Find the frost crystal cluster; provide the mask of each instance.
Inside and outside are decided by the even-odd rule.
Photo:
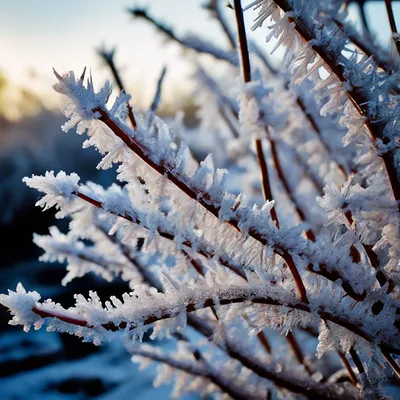
[[[0,302],[11,310],[13,324],[69,333],[98,345],[107,340],[124,340],[135,361],[145,367],[151,361],[159,364],[155,385],[173,381],[175,398],[190,391],[214,398],[252,399],[291,398],[374,399],[384,397],[388,388],[398,387],[400,344],[400,191],[399,58],[396,39],[389,50],[375,42],[366,28],[362,34],[349,23],[346,0],[256,0],[247,5],[234,0],[225,11],[217,0],[205,5],[226,34],[229,46],[222,48],[194,36],[180,37],[141,8],[129,10],[135,16],[146,20],[189,52],[209,54],[225,66],[222,78],[196,63],[198,88],[194,101],[198,102],[200,125],[196,133],[186,133],[180,120],[167,124],[156,115],[164,71],[150,110],[141,111],[130,105],[130,98],[123,89],[110,106],[111,83],[96,92],[91,77],[55,73],[57,81],[53,88],[64,97],[65,130],[88,136],[82,147],[94,146],[103,157],[96,168],[105,169],[116,166],[118,182],[106,189],[93,182],[81,183],[78,174],[46,172],[44,176],[24,177],[24,183],[44,194],[37,206],[57,209],[56,217],[69,219],[68,233],[51,226],[49,235],[35,235],[34,242],[44,250],[43,261],[66,261],[68,270],[62,285],[91,272],[110,282],[117,277],[127,282],[127,293],[120,298],[100,299],[96,292],[75,295],[76,305],[67,309],[18,284],[16,290],[0,296]],[[262,30],[283,56],[278,72],[270,63],[269,55],[259,44],[246,38],[243,14],[256,10],[253,29]],[[167,337],[177,344],[174,352],[139,342],[148,330],[152,339]],[[214,154],[200,161],[194,145],[191,150],[185,142],[195,143],[194,134],[204,146],[207,137]],[[113,66],[113,52],[101,51],[105,60]]]

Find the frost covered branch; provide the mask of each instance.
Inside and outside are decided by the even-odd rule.
[[[233,0],[227,16],[219,1],[209,1],[205,6],[219,24],[228,40],[228,51],[195,37],[181,37],[140,8],[129,12],[146,20],[178,44],[222,61],[223,74],[195,64],[198,86],[193,100],[198,106],[199,126],[188,132],[179,116],[173,121],[164,122],[156,115],[166,74],[163,68],[152,105],[143,111],[132,107],[114,61],[114,51],[100,51],[121,91],[111,104],[112,87],[108,81],[97,92],[91,76],[56,73],[55,90],[63,95],[64,131],[73,130],[86,137],[83,147],[95,147],[102,157],[96,168],[107,169],[116,166],[117,182],[106,189],[94,182],[80,183],[79,175],[49,172],[23,179],[26,184],[44,194],[35,204],[44,209],[56,208],[56,217],[69,219],[67,234],[52,226],[49,235],[34,235],[34,242],[45,251],[40,260],[66,262],[68,271],[63,284],[92,272],[108,281],[120,278],[128,287],[122,298],[112,297],[105,302],[92,290],[87,297],[75,294],[75,305],[68,309],[18,285],[16,290],[0,296],[0,302],[12,312],[11,324],[70,333],[97,344],[124,336],[135,361],[144,365],[151,361],[159,362],[157,384],[174,380],[174,396],[193,391],[214,398],[263,398],[267,396],[348,399],[385,397],[385,382],[399,376],[400,336],[399,310],[400,246],[398,125],[399,109],[398,60],[375,42],[363,43],[369,33],[359,33],[349,24],[346,6],[343,1],[256,0],[242,10],[241,0]],[[252,29],[266,29],[267,41],[274,40],[274,51],[281,46],[286,50],[279,68],[272,67],[262,47],[248,40],[243,14],[252,8],[257,14]],[[168,337],[177,342],[176,352],[132,342],[150,331],[152,339]],[[229,16],[236,19],[237,35],[230,26]],[[193,156],[187,142],[202,149]],[[210,152],[214,152],[199,162],[198,154]]]
[[[334,76],[324,81],[324,87],[328,84],[336,84],[338,89],[344,84],[344,92],[363,119],[363,123],[374,140],[382,140],[386,144],[390,144],[393,140],[392,136],[387,134],[386,126],[394,122],[394,110],[381,103],[378,99],[381,94],[381,86],[387,86],[392,77],[384,77],[372,76],[375,68],[373,60],[364,60],[359,63],[356,57],[346,58],[342,53],[345,49],[346,42],[348,38],[344,32],[336,41],[332,41],[328,32],[332,32],[332,27],[329,20],[329,15],[325,20],[325,26],[321,31],[314,23],[312,17],[322,11],[303,1],[281,0],[272,0],[267,16],[273,13],[271,6],[274,2],[285,14],[283,18],[299,34],[300,38],[310,45],[305,47],[309,54],[300,56],[303,60],[302,67],[307,67],[307,61],[311,61],[310,52],[314,52],[320,57],[320,61],[326,65]],[[396,145],[381,154],[391,185],[395,200],[400,201],[400,178],[397,171]],[[375,91],[368,91],[366,82],[370,82],[374,78],[377,85]],[[289,48],[294,44],[293,35],[290,39]],[[281,37],[281,42],[286,35],[284,33]],[[282,32],[275,32],[277,36]],[[317,63],[318,68],[323,65]],[[265,1],[261,0],[259,4]]]

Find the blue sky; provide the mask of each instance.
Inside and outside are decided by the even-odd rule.
[[[182,55],[178,46],[167,44],[162,35],[156,34],[154,29],[142,21],[134,20],[125,10],[134,4],[148,7],[153,14],[174,26],[179,33],[194,31],[204,35],[209,39],[218,38],[223,44],[223,38],[216,24],[208,19],[208,13],[200,8],[201,1],[163,0],[150,0],[138,2],[119,0],[84,0],[53,1],[55,0],[21,1],[1,2],[0,9],[0,45],[3,55],[8,54],[0,61],[0,66],[11,79],[19,83],[29,82],[30,71],[34,70],[48,86],[53,80],[51,70],[53,66],[58,70],[63,72],[72,69],[80,71],[85,66],[91,67],[96,80],[100,81],[108,76],[108,70],[103,67],[94,49],[102,44],[109,46],[117,46],[117,60],[122,69],[125,80],[129,86],[139,92],[152,91],[160,70],[165,63],[169,66],[169,81],[177,82],[188,75],[190,69],[182,61]]]
[[[121,67],[123,76],[133,95],[141,96],[138,101],[147,102],[153,91],[158,74],[164,64],[169,66],[167,84],[171,88],[189,80],[190,70],[189,63],[185,62],[179,47],[166,42],[162,36],[144,22],[132,19],[125,10],[132,5],[145,6],[156,16],[175,28],[178,33],[194,32],[203,35],[208,39],[224,44],[224,38],[217,25],[200,6],[205,1],[197,0],[148,0],[144,1],[108,0],[67,0],[63,1],[47,0],[17,0],[0,2],[0,46],[3,56],[0,60],[0,67],[16,84],[29,85],[44,95],[51,97],[52,67],[62,72],[73,69],[79,71],[85,66],[91,67],[95,80],[101,83],[108,75],[108,70],[104,68],[95,53],[95,48],[103,44],[110,46],[117,46],[117,62]],[[378,34],[386,41],[389,37],[386,15],[382,5],[371,4],[367,10]],[[262,43],[266,33],[265,28],[254,33],[257,39]],[[30,78],[32,70],[39,76],[33,84]],[[400,5],[396,5],[395,12],[400,18]],[[248,15],[248,21],[251,22],[252,15]]]

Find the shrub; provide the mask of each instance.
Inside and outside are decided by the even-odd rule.
[[[160,363],[156,385],[174,379],[174,395],[194,391],[201,395],[242,399],[306,397],[344,399],[382,397],[400,370],[395,357],[400,353],[399,322],[399,221],[400,179],[398,170],[399,110],[398,54],[381,48],[366,31],[361,34],[347,22],[346,1],[256,0],[249,6],[259,11],[253,29],[268,25],[268,39],[277,38],[275,49],[282,46],[287,51],[278,72],[273,68],[258,45],[247,40],[240,0],[234,0],[232,6],[237,25],[238,41],[215,0],[206,5],[223,28],[233,49],[221,49],[194,36],[181,38],[142,9],[132,9],[131,13],[154,24],[171,39],[194,51],[209,54],[229,64],[223,82],[198,66],[200,115],[202,125],[215,134],[212,144],[219,164],[231,170],[215,169],[211,154],[199,163],[177,132],[155,115],[161,89],[162,78],[152,108],[143,112],[129,106],[130,97],[122,90],[112,106],[108,106],[112,88],[108,82],[97,92],[90,77],[54,73],[58,81],[53,88],[65,97],[63,111],[69,121],[62,128],[89,136],[83,147],[94,146],[104,156],[97,168],[106,169],[117,163],[119,183],[105,189],[92,182],[80,184],[78,175],[52,172],[24,179],[27,185],[45,194],[36,204],[46,209],[56,207],[58,217],[71,219],[67,235],[52,227],[48,236],[35,235],[34,242],[44,249],[43,261],[68,261],[64,284],[91,271],[110,281],[118,277],[128,282],[132,292],[102,302],[95,292],[75,296],[76,306],[66,309],[50,300],[42,301],[38,292],[27,292],[21,284],[0,299],[14,316],[10,323],[31,327],[70,333],[98,345],[105,340],[123,337],[134,360],[146,365],[150,360]],[[137,343],[149,329],[153,338],[172,337],[176,342],[176,351]],[[256,167],[260,172],[264,201],[261,205],[253,180]],[[386,4],[396,47],[398,38],[390,2]],[[247,189],[247,195],[228,192],[227,187]],[[113,53],[103,52],[103,56],[110,65]]]

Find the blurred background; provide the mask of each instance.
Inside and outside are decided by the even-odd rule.
[[[54,211],[43,212],[33,206],[39,194],[27,188],[22,182],[22,177],[43,173],[47,170],[77,172],[83,181],[92,180],[108,186],[115,178],[114,170],[96,171],[100,156],[92,149],[81,151],[83,138],[71,132],[67,134],[59,129],[65,119],[59,112],[60,96],[51,89],[54,79],[52,68],[62,73],[73,69],[78,75],[86,65],[99,86],[107,79],[114,80],[110,69],[99,55],[99,49],[115,49],[114,61],[135,107],[147,109],[151,104],[162,68],[167,67],[158,114],[171,121],[178,115],[184,115],[183,123],[188,129],[186,139],[201,156],[213,145],[199,128],[199,111],[196,99],[196,83],[193,77],[194,59],[221,76],[225,69],[208,56],[199,56],[184,52],[176,43],[169,41],[149,23],[130,14],[128,8],[134,6],[144,7],[155,17],[172,27],[178,36],[192,33],[226,49],[228,44],[218,25],[198,0],[150,0],[134,3],[122,0],[62,1],[43,0],[39,1],[20,0],[12,2],[0,2],[0,183],[0,293],[14,287],[20,280],[25,287],[34,290],[67,306],[72,303],[74,293],[88,294],[89,289],[97,290],[101,297],[120,294],[128,290],[127,284],[117,281],[110,285],[91,275],[62,288],[60,283],[66,267],[59,264],[45,264],[38,261],[41,251],[32,244],[33,232],[46,234],[50,225],[66,226],[66,222],[54,220]],[[41,331],[26,334],[18,327],[8,326],[9,315],[0,308],[0,391],[2,399],[96,399],[168,398],[170,387],[152,388],[152,369],[140,373],[122,346],[117,343],[100,348],[81,342],[74,337]],[[388,42],[390,34],[383,2],[368,2],[364,9],[374,34],[384,43]],[[266,27],[248,34],[268,52],[273,43],[265,44]],[[351,5],[350,14],[357,24],[361,17],[359,6]],[[223,7],[227,18],[234,27],[232,11]],[[249,27],[255,15],[250,10],[246,14]],[[400,5],[397,1],[394,5],[395,14],[400,16]],[[281,57],[278,51],[272,62],[278,65]]]

